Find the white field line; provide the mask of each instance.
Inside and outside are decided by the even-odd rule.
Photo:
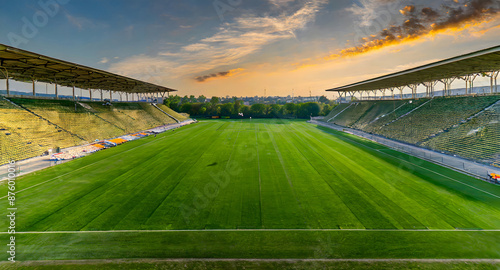
[[[351,138],[343,137],[347,140],[353,143],[373,150],[388,156],[398,159],[402,161],[431,172],[440,176],[444,177],[472,188],[484,193],[500,199],[500,196],[491,193],[463,182],[452,178],[448,176],[441,174],[437,172],[421,166],[417,165],[414,164],[406,160],[400,158],[393,155],[388,154],[380,150],[385,150],[383,149],[376,149],[366,145],[364,145],[355,141],[350,139]],[[401,152],[395,149],[390,148],[390,149],[404,154],[409,155],[409,154]],[[362,137],[355,134],[351,134],[359,138],[365,139],[367,139]],[[335,134],[331,133],[329,134],[331,134],[335,136]],[[333,130],[335,129],[329,128]]]
[[[55,180],[78,171],[79,171],[88,167],[96,164],[109,159],[110,158],[114,157],[141,147],[143,147],[150,144],[159,141],[157,140],[152,140],[151,142],[145,143],[125,151],[121,152],[98,161],[94,162],[83,167],[79,168],[67,173],[48,180],[29,187],[19,191],[15,192],[16,194],[44,184]],[[166,136],[162,138],[159,138],[159,140],[163,140],[170,137],[170,136]],[[5,195],[7,196],[0,197],[0,200],[3,199],[7,198],[9,196]]]
[[[285,262],[289,263],[312,262],[363,262],[367,263],[386,262],[394,263],[401,262],[434,263],[485,263],[496,264],[500,263],[500,259],[408,259],[371,259],[367,258],[355,259],[342,258],[324,259],[301,259],[297,258],[271,259],[247,258],[164,258],[155,258],[153,259],[89,259],[81,260],[33,261],[23,261],[20,265],[42,265],[81,265],[104,264],[121,263],[119,264],[138,263],[144,263],[148,264],[168,262]],[[0,265],[13,264],[10,262],[0,262]]]
[[[500,232],[500,229],[424,229],[194,229],[190,230],[186,229],[187,230],[120,230],[98,231],[40,231],[16,232],[16,234],[83,234],[106,233],[165,233],[188,232]],[[0,232],[0,235],[10,234],[8,232]]]
[[[431,172],[440,176],[447,178],[451,180],[462,184],[492,196],[500,199],[500,196],[496,195],[473,186],[458,180],[452,178],[448,176],[441,174],[437,172],[421,166],[417,165],[405,160],[395,156],[385,153],[382,151],[381,150],[372,148],[372,149],[378,151],[376,152],[382,153],[403,161],[412,165]]]

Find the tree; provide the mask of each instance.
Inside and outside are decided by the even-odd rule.
[[[197,102],[197,100],[195,96],[194,95],[190,95],[189,100],[189,102],[193,103]]]
[[[236,114],[240,112],[241,105],[241,101],[239,100],[235,100],[234,103],[234,113]]]
[[[184,103],[180,108],[180,112],[191,114],[192,114],[192,104],[190,103]]]
[[[300,104],[300,107],[298,111],[298,115],[296,116],[303,118],[308,118],[311,116],[318,116],[321,110],[321,109],[318,103],[313,102],[310,102],[306,103]]]
[[[258,104],[253,104],[250,109],[252,116],[257,117],[263,117],[265,116],[265,112],[266,106],[264,104],[256,103]]]
[[[296,114],[297,106],[296,104],[292,103],[287,103],[285,106],[285,110],[284,114],[289,115],[287,116],[292,116]]]
[[[233,115],[233,113],[234,105],[231,103],[226,103],[221,106],[221,116],[229,116]]]
[[[329,102],[328,98],[326,96],[322,96],[319,98],[319,102],[322,103],[324,103],[325,104]]]
[[[203,103],[207,102],[206,101],[206,97],[204,95],[200,95],[198,98],[198,102]]]
[[[240,112],[243,113],[244,116],[247,117],[251,116],[251,111],[249,106],[243,105],[242,105],[240,109]]]
[[[280,113],[280,108],[281,106],[277,104],[273,104],[269,106],[269,109],[268,116],[272,117],[276,117],[276,118],[281,116]]]
[[[199,111],[199,114],[202,115],[206,115],[207,109],[205,106],[202,106]]]
[[[218,97],[214,96],[213,96],[210,101],[210,102],[214,108],[219,102],[220,100]]]
[[[329,104],[325,104],[322,109],[321,111],[321,115],[324,116],[328,115],[333,109],[332,106],[327,105]]]
[[[164,100],[164,104],[170,108],[177,111],[179,109],[179,105],[181,101],[181,97],[176,95],[173,95]]]

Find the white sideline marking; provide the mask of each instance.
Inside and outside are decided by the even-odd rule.
[[[93,259],[71,260],[55,260],[33,261],[24,261],[19,265],[27,265],[31,266],[36,265],[44,266],[49,265],[74,265],[111,264],[116,263],[125,264],[139,263],[152,264],[156,263],[181,262],[252,262],[284,262],[289,263],[312,262],[355,262],[374,263],[378,262],[395,263],[413,262],[422,263],[486,263],[494,265],[500,263],[500,259],[416,259],[407,258],[403,259],[378,259],[362,258],[358,259],[354,258],[337,258],[327,259],[289,258],[273,259],[251,258],[155,258],[151,259],[148,258],[144,259]],[[10,262],[4,261],[6,262],[0,262],[0,265],[13,264]]]
[[[500,229],[451,229],[205,229],[194,229],[192,230],[121,230],[99,231],[51,231],[35,232],[37,231],[29,232],[16,232],[16,234],[81,234],[104,233],[159,233],[163,232],[167,233],[184,232],[302,232],[300,231],[309,232],[327,232],[331,231],[333,232],[337,231],[339,232],[343,231],[350,232],[348,231],[371,232],[500,232]],[[8,234],[8,232],[0,232],[0,235]]]
[[[421,168],[433,173],[449,179],[467,186],[482,192],[484,193],[500,199],[500,196],[491,193],[463,182],[452,178],[448,176],[441,174],[437,172],[418,165],[411,163],[411,162],[387,153],[381,151],[386,149],[378,149],[362,144],[351,139],[346,137],[343,137],[347,140],[353,143],[373,150],[383,154],[400,160],[410,164],[411,165]],[[431,162],[426,160],[412,155],[407,153],[402,152],[397,150],[378,142],[372,141],[374,142],[383,145],[387,147],[391,150],[414,157],[429,162]],[[318,125],[324,127],[340,132],[347,133],[342,131],[333,128],[327,125],[326,126],[320,125]],[[363,137],[352,133],[348,133],[353,135],[357,137],[357,138],[368,139]],[[432,162],[431,163],[435,164],[439,166],[443,166]],[[329,132],[327,133],[334,135],[335,137],[335,134]]]
[[[414,164],[410,162],[395,156],[382,152],[381,150],[372,148],[373,150],[377,150],[376,151],[403,161],[417,167],[424,169],[433,173],[449,179],[467,186],[487,194],[500,199],[500,196],[496,195],[478,188],[458,180],[452,178],[448,176],[441,174],[437,172],[421,166],[419,165]],[[403,154],[407,154],[408,155],[407,153],[403,153]],[[395,150],[398,152],[400,151]]]

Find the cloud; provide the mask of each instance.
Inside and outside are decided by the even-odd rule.
[[[186,46],[183,48],[185,51],[192,52],[206,50],[207,50],[211,47],[207,44],[199,43],[194,43],[196,44],[191,44]]]
[[[104,64],[105,64],[109,62],[109,59],[105,57],[103,57],[99,63]]]
[[[230,77],[235,75],[239,73],[245,69],[239,68],[238,69],[234,69],[229,71],[213,73],[208,75],[200,76],[199,76],[194,79],[198,82],[205,82],[211,79],[221,78]]]
[[[160,84],[164,83],[164,79],[163,75],[166,74],[172,73],[178,63],[173,62],[157,57],[152,57],[145,55],[138,55],[126,59],[120,62],[111,64],[109,71],[120,75],[133,77],[137,79],[156,84]]]
[[[354,0],[352,6],[346,9],[347,11],[352,13],[357,19],[360,26],[368,27],[372,25],[373,21],[380,18],[382,13],[396,13],[397,9],[395,8],[399,1],[397,0]]]
[[[497,17],[500,10],[500,3],[495,0],[472,0],[463,5],[448,6],[444,5],[439,11],[428,7],[418,9],[414,6],[407,6],[399,11],[404,17],[404,21],[398,25],[391,25],[376,34],[362,38],[359,45],[341,50],[340,52],[329,56],[328,59],[333,59],[341,57],[365,53],[370,51],[388,46],[418,39],[430,35],[434,35],[446,30],[451,30],[458,31],[485,23]]]
[[[401,8],[400,13],[406,16],[407,15],[409,15],[415,12],[415,6],[413,5],[409,5],[405,6],[402,10]]]
[[[296,0],[269,0],[270,3],[275,6],[281,8],[281,7],[286,6],[295,1]]]
[[[182,46],[178,51],[163,51],[158,53],[158,57],[162,59],[163,64],[167,65],[170,77],[178,77],[211,71],[220,67],[225,67],[238,64],[246,57],[277,41],[295,38],[295,31],[306,28],[306,25],[315,19],[317,13],[328,0],[309,0],[300,7],[288,13],[284,12],[276,16],[267,15],[263,16],[247,15],[237,18],[230,22],[223,23],[214,34],[190,44]],[[139,58],[144,59],[139,63],[147,62],[150,57],[140,56],[113,65],[114,70],[123,71],[129,76],[136,77],[135,73],[139,72],[140,68],[129,68]],[[284,4],[291,1],[273,1],[278,4]],[[119,67],[123,64],[123,70]]]
[[[308,2],[298,10],[291,14],[283,14],[275,17],[269,16],[246,16],[235,19],[233,23],[224,23],[214,35],[203,39],[196,43],[184,46],[183,50],[191,53],[186,58],[187,62],[192,63],[202,60],[202,63],[196,63],[200,70],[209,70],[221,65],[230,65],[238,63],[241,59],[262,49],[263,47],[276,41],[295,38],[294,32],[305,27],[307,23],[311,22],[322,5],[327,2],[324,0],[314,0]],[[193,68],[197,67],[188,64],[186,67]]]
[[[70,14],[67,12],[65,12],[65,15],[68,21],[69,22],[74,25],[80,30],[82,30],[89,27],[92,28],[96,26],[92,21],[84,17],[80,17],[74,16]]]

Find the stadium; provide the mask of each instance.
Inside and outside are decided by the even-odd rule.
[[[13,269],[372,269],[496,269],[500,259],[500,94],[497,81],[500,70],[500,45],[321,91],[338,96],[338,104],[325,116],[300,119],[238,117],[231,119],[198,119],[170,108],[164,102],[169,96],[183,91],[7,45],[0,44],[0,84],[0,122],[0,204],[6,214],[0,221],[0,233],[4,248],[0,268]],[[473,83],[481,77],[489,83],[479,87]],[[30,87],[30,91],[18,91],[19,84]],[[52,89],[40,89],[41,82]]]

